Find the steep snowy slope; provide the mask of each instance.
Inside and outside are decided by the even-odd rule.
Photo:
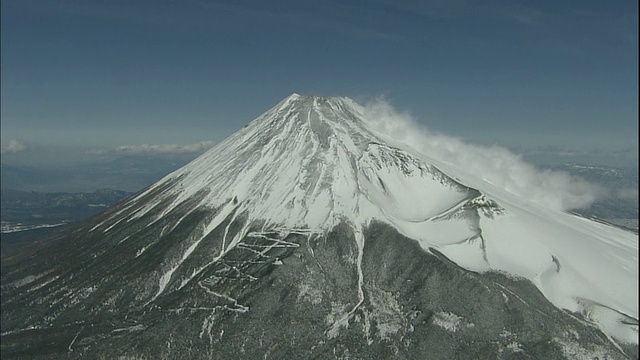
[[[382,144],[377,136],[367,128],[358,106],[347,98],[302,97],[294,94],[229,138],[190,164],[172,174],[140,195],[138,199],[168,183],[174,183],[164,193],[165,198],[176,195],[160,216],[204,189],[208,192],[199,202],[199,206],[218,207],[233,197],[239,204],[239,212],[249,212],[249,219],[268,220],[267,226],[306,227],[313,229],[329,229],[339,220],[346,217],[356,224],[381,215],[379,206],[407,220],[423,219],[439,214],[451,206],[478,194],[452,180],[432,166],[425,164],[397,149]],[[139,210],[135,216],[139,217],[155,207],[155,203]],[[408,200],[416,202],[407,208]],[[155,202],[161,202],[164,198],[160,197]]]
[[[378,342],[393,355],[417,359],[433,344],[467,344],[453,355],[442,353],[442,358],[474,353],[474,339],[482,339],[489,359],[504,351],[557,355],[556,344],[564,344],[564,357],[579,357],[585,354],[610,354],[593,330],[594,324],[617,346],[638,348],[638,235],[543,207],[501,189],[460,168],[418,152],[375,131],[363,114],[363,109],[348,98],[302,96],[293,94],[191,163],[168,176],[110,212],[73,232],[64,251],[77,262],[72,265],[54,264],[53,270],[34,265],[7,272],[7,302],[3,301],[3,334],[17,336],[27,331],[77,324],[83,311],[99,321],[124,322],[136,317],[141,328],[125,328],[136,333],[148,328],[175,336],[167,316],[191,313],[180,342],[196,341],[186,335],[198,327],[197,339],[207,339],[208,350],[221,357],[222,339],[229,339],[228,348],[244,350],[247,339],[239,340],[242,322],[251,327],[271,320],[271,303],[288,307],[277,311],[278,317],[319,313],[304,324],[303,332],[324,334],[301,353],[300,343],[279,354],[319,356],[313,351],[370,354],[362,348]],[[264,332],[285,333],[291,329],[272,330],[281,325],[270,323],[253,345],[271,354]],[[13,307],[24,301],[42,310],[26,317]],[[447,330],[454,338],[426,339],[423,334],[433,334],[433,326]],[[528,349],[519,349],[516,335],[533,339]],[[582,343],[581,351],[566,351],[568,338]],[[527,286],[529,280],[556,309],[551,307]],[[344,335],[361,346],[340,348]],[[55,311],[44,306],[48,301],[58,305]],[[476,323],[445,309],[455,309]],[[417,254],[413,242],[417,242],[424,252]],[[313,308],[297,308],[309,302]],[[492,318],[500,320],[485,328]],[[458,292],[473,291],[473,297]]]

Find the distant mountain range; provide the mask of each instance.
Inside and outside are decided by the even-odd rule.
[[[3,163],[0,168],[2,180],[2,189],[12,189],[24,191],[51,192],[91,192],[97,189],[107,188],[128,191],[137,191],[153,183],[172,171],[177,169],[191,161],[197,154],[164,154],[160,155],[124,155],[109,159],[97,160],[95,162],[62,166],[29,166]]]
[[[44,228],[82,220],[99,213],[128,197],[132,193],[124,191],[107,189],[96,190],[90,193],[66,193],[60,192],[54,193],[32,192],[9,189],[2,189],[0,205],[2,226],[2,233],[7,233],[38,228]]]

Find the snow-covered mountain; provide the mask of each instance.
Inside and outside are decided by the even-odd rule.
[[[580,358],[597,356],[624,357],[638,354],[638,234],[538,206],[497,187],[473,174],[418,152],[374,130],[359,105],[347,98],[303,96],[293,94],[197,159],[98,218],[49,243],[47,250],[2,262],[2,314],[3,354],[31,354],[28,339],[39,337],[63,347],[50,353],[108,354],[107,349],[119,356],[217,358],[395,357],[404,358]],[[43,335],[54,329],[59,333],[57,342]]]

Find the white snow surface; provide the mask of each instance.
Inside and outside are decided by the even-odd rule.
[[[493,270],[528,279],[557,307],[580,313],[604,332],[618,341],[638,344],[638,238],[636,234],[559,211],[545,208],[498,188],[472,173],[424,154],[375,131],[363,116],[363,108],[349,98],[304,96],[293,94],[191,163],[169,175],[132,200],[132,204],[157,188],[169,185],[159,198],[137,211],[131,218],[138,218],[155,208],[161,217],[183,202],[199,200],[190,207],[194,210],[202,207],[220,209],[225,213],[245,214],[249,222],[264,223],[264,228],[307,229],[323,232],[342,222],[350,223],[356,232],[373,220],[387,222],[403,234],[418,241],[425,250],[436,249],[464,268],[481,272]],[[173,198],[169,205],[163,205],[162,199]],[[185,256],[197,247],[196,242]]]

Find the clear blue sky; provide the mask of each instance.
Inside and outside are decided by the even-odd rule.
[[[612,1],[397,1],[389,0],[357,1],[222,1],[202,0],[166,1],[2,0],[2,143],[15,139],[34,145],[74,145],[90,147],[169,143],[186,144],[207,140],[220,141],[292,92],[321,95],[344,95],[363,102],[382,95],[398,109],[409,112],[429,129],[479,142],[529,146],[546,145],[575,148],[599,146],[613,150],[638,147],[638,1]]]

